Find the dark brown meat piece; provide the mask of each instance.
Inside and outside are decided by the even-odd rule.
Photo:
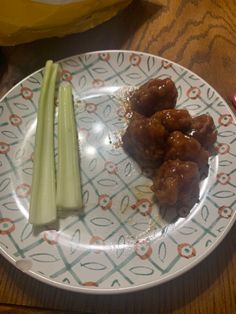
[[[176,102],[178,94],[174,82],[169,78],[163,80],[159,79],[154,79],[150,80],[134,92],[130,99],[131,106],[132,110],[149,117],[158,111],[166,109],[171,109],[175,107]]]
[[[201,143],[201,145],[208,149],[212,148],[217,138],[217,131],[213,120],[212,117],[206,114],[203,114],[192,119],[191,130],[187,133],[196,139]]]
[[[157,167],[162,162],[164,154],[164,146],[169,134],[166,130],[163,125],[154,121],[150,118],[143,118],[139,118],[135,119],[131,119],[130,123],[123,137],[123,146],[126,151],[141,165],[147,167]]]
[[[182,133],[183,132],[176,131],[172,133],[171,133],[169,137],[167,142],[167,146],[165,156],[165,160],[172,160],[179,159],[185,161],[192,161],[197,163],[201,172],[207,173],[208,169],[208,161],[209,153],[205,150],[203,149],[201,145],[196,139]]]
[[[191,128],[192,118],[187,110],[179,109],[180,110],[174,109],[170,109],[166,110],[163,110],[159,112],[156,112],[151,118],[160,122],[167,130],[171,132],[176,131],[180,131],[184,132],[189,130]]]
[[[199,189],[200,175],[198,170],[198,166],[196,163],[189,161],[172,160],[168,160],[163,163],[159,169],[157,176],[153,178],[153,184],[152,188],[160,205],[170,206],[177,205],[177,207],[187,206],[189,209],[198,201],[199,195]]]

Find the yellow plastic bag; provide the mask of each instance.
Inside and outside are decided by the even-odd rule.
[[[0,3],[1,7],[0,12],[0,46],[13,45],[33,41],[42,38],[57,36],[60,37],[70,33],[82,32],[99,24],[109,19],[122,9],[129,4],[133,0],[1,0]]]

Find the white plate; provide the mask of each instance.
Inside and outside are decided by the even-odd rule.
[[[32,161],[37,105],[42,77],[42,70],[36,72],[25,79],[8,92],[0,102],[0,157],[0,245],[2,254],[14,265],[28,274],[48,284],[69,290],[90,293],[118,293],[138,290],[157,285],[173,278],[188,270],[205,258],[223,239],[235,221],[235,212],[236,152],[235,139],[236,133],[235,120],[228,106],[214,89],[192,72],[170,61],[144,53],[125,51],[102,51],[75,56],[59,62],[62,72],[62,80],[70,81],[73,86],[76,100],[76,114],[81,146],[81,154],[83,193],[85,208],[83,218],[76,215],[59,218],[58,226],[49,226],[36,230],[27,222],[32,171]],[[218,130],[218,154],[210,159],[210,168],[208,177],[202,182],[200,200],[186,218],[184,213],[160,213],[156,205],[152,203],[151,182],[141,172],[138,166],[124,152],[122,148],[115,145],[125,125],[124,114],[120,100],[120,96],[127,87],[140,85],[154,77],[166,78],[170,77],[175,81],[178,91],[178,107],[188,109],[193,116],[208,112],[213,117]]]

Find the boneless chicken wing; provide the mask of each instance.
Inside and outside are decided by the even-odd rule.
[[[163,80],[159,79],[154,79],[150,80],[139,88],[131,95],[130,100],[132,110],[133,110],[146,116],[149,117],[157,111],[174,108],[175,106],[178,94],[174,82],[169,78]]]
[[[165,156],[165,160],[172,160],[179,159],[185,161],[192,161],[197,163],[201,172],[205,172],[208,168],[208,163],[209,153],[205,150],[204,150],[200,144],[196,139],[182,133],[183,132],[177,131],[173,131],[170,135],[168,139],[167,144]]]
[[[191,128],[192,122],[192,118],[187,110],[181,109],[170,109],[166,110],[163,110],[159,112],[157,112],[150,118],[152,119],[160,122],[167,130],[171,132],[174,131],[180,131],[184,132],[187,131]]]
[[[123,137],[123,146],[126,151],[136,160],[143,166],[153,167],[157,167],[163,160],[164,152],[163,148],[167,139],[169,134],[166,130],[162,124],[154,122],[152,119],[139,117],[138,119],[131,119],[130,123]]]
[[[160,167],[157,175],[153,179],[153,184],[152,188],[160,205],[172,206],[174,205],[190,207],[190,208],[198,201],[200,176],[198,166],[195,162],[187,161],[182,161],[178,159],[176,160],[169,160],[164,162]]]
[[[211,148],[216,141],[217,137],[217,131],[213,120],[212,117],[207,114],[202,114],[202,115],[195,117],[192,119],[191,128],[189,132],[189,134],[200,142],[202,146],[203,146],[207,149]]]

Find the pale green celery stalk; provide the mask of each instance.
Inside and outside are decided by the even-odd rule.
[[[58,159],[57,182],[57,196],[56,200],[58,209],[79,209],[83,207],[81,185],[80,170],[79,149],[76,124],[75,118],[71,85],[63,83],[59,88],[58,134]]]
[[[41,88],[37,118],[37,126],[36,130],[34,154],[33,173],[31,196],[29,214],[29,222],[35,225],[41,225],[49,223],[56,219],[56,191],[54,151],[54,112],[55,104],[54,106],[55,87],[57,78],[58,66],[51,61],[47,61],[45,68],[43,80]]]

